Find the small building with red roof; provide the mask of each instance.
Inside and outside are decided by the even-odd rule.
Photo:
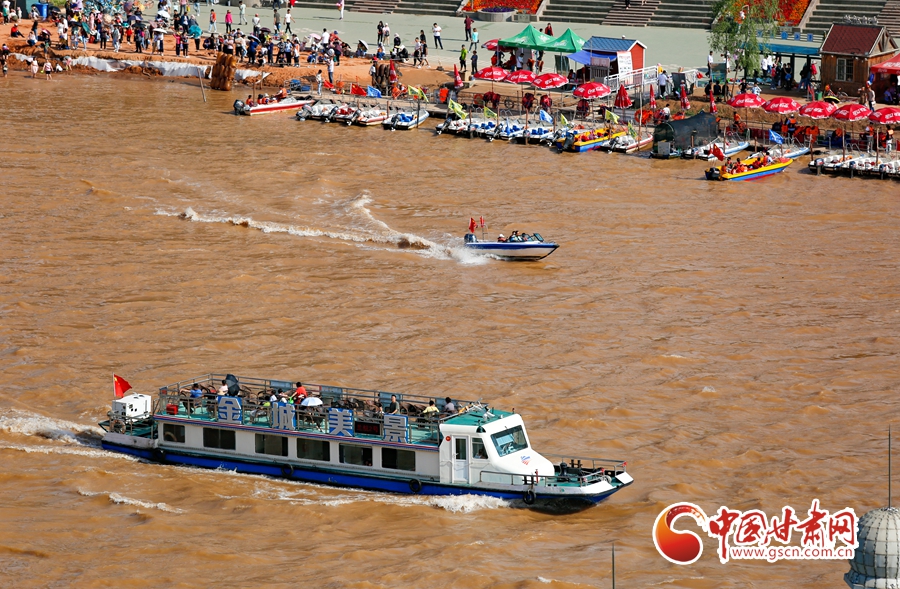
[[[900,48],[893,39],[887,27],[878,25],[864,24],[837,23],[832,25],[826,36],[820,50],[821,60],[821,77],[823,84],[829,85],[834,92],[842,91],[851,96],[858,95],[860,89],[869,78],[870,68],[891,59]]]

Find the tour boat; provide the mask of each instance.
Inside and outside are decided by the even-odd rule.
[[[610,141],[609,148],[611,152],[624,153],[630,154],[640,150],[647,146],[652,144],[653,138],[652,134],[647,134],[639,138],[627,134],[615,138]]]
[[[554,144],[559,152],[566,151],[581,153],[602,148],[607,147],[612,139],[626,134],[625,128],[611,128],[601,127],[596,129],[580,131],[570,130],[566,133],[565,138],[559,138]]]
[[[531,446],[522,416],[478,402],[455,400],[450,408],[445,399],[326,385],[304,384],[308,397],[298,404],[267,400],[279,391],[294,391],[292,381],[208,374],[159,387],[157,399],[141,393],[114,399],[107,420],[100,422],[103,448],[161,463],[220,469],[330,485],[398,493],[432,495],[485,495],[541,507],[575,509],[598,503],[633,482],[624,461],[538,454]],[[395,397],[400,411],[387,414]],[[431,401],[438,410],[430,414],[424,411]],[[227,393],[216,391],[221,382]]]
[[[464,244],[466,248],[479,253],[491,255],[501,258],[515,260],[537,260],[547,257],[559,247],[557,243],[545,242],[541,234],[535,233],[519,241],[495,241],[479,240],[473,233],[467,233],[464,238]]]
[[[687,149],[682,152],[681,157],[687,159],[700,159],[709,161],[713,161],[717,159],[717,155],[713,153],[713,147],[715,146],[722,151],[724,157],[729,157],[747,149],[750,145],[748,141],[738,141],[726,143],[720,140],[716,142],[711,143],[701,146]]]
[[[361,109],[353,123],[362,126],[373,126],[383,123],[387,117],[387,111],[384,109],[376,106],[372,108]]]
[[[425,120],[429,118],[429,113],[423,107],[422,109],[402,110],[388,116],[382,123],[383,127],[392,131],[396,129],[403,130],[408,130],[416,128],[422,124]]]
[[[241,100],[236,100],[233,105],[235,114],[249,116],[291,111],[301,109],[305,106],[316,102],[310,97],[301,97],[289,96],[279,101],[272,100],[267,104],[258,104],[254,106],[249,106]]]
[[[750,180],[782,172],[795,160],[788,158],[770,158],[772,162],[756,168],[751,168],[750,166],[757,164],[760,158],[752,157],[739,162],[748,169],[740,172],[724,172],[724,165],[711,168],[706,170],[706,180],[737,181]]]
[[[314,103],[306,105],[297,113],[296,118],[302,121],[307,119],[318,120],[323,120],[330,115],[332,111],[336,110],[340,105],[331,99],[320,99]]]

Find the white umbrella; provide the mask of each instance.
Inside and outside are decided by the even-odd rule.
[[[317,397],[307,397],[301,402],[301,406],[311,407],[324,405],[321,399]]]

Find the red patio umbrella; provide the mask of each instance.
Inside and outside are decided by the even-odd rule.
[[[631,106],[633,103],[628,95],[627,90],[624,85],[620,85],[615,99],[614,106],[620,108],[625,109]]]
[[[832,113],[831,117],[837,120],[851,122],[866,119],[871,112],[868,107],[860,104],[854,104],[846,104],[838,108]]]
[[[490,51],[496,51],[498,47],[499,43],[499,39],[494,39],[486,42],[482,44],[482,48],[488,49]]]
[[[508,71],[498,67],[488,67],[480,70],[473,74],[473,78],[493,81],[502,81],[509,75]]]
[[[680,90],[680,103],[683,109],[686,110],[690,108],[690,101],[687,95],[686,86],[682,83]]]
[[[801,105],[795,100],[789,97],[781,96],[772,99],[764,103],[761,107],[766,111],[772,113],[786,114],[796,112],[799,110]]]
[[[710,93],[710,112],[713,113],[717,113],[718,111],[714,95],[713,93]]]
[[[464,84],[458,70],[458,67],[454,63],[454,87],[458,89],[463,87]],[[392,64],[393,66],[393,61]]]
[[[891,106],[878,109],[878,110],[868,116],[869,120],[876,123],[885,125],[900,124],[900,108]]]
[[[735,108],[757,108],[763,105],[764,101],[761,97],[751,93],[742,93],[733,97],[727,104]]]
[[[820,119],[829,117],[838,108],[834,104],[824,101],[814,101],[800,107],[799,112],[800,115],[814,119]]]
[[[532,83],[535,79],[534,73],[528,70],[518,70],[511,73],[506,77],[504,81],[519,84],[528,84]]]
[[[607,86],[598,82],[590,82],[580,85],[573,91],[573,95],[581,98],[590,99],[602,98],[608,95],[613,91]]]
[[[535,77],[532,83],[535,87],[542,89],[551,89],[561,87],[568,83],[568,79],[566,77],[556,73],[548,73]]]
[[[651,110],[655,110],[657,107],[654,91],[652,83],[649,87],[649,99],[648,104]]]

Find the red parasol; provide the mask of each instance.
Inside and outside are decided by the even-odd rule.
[[[761,107],[766,111],[772,113],[787,114],[797,112],[800,108],[800,104],[795,100],[789,97],[781,96],[772,99],[764,103]]]
[[[763,105],[764,101],[761,97],[751,93],[742,93],[733,97],[727,104],[735,108],[757,108]]]
[[[871,112],[868,107],[860,104],[846,104],[836,109],[832,114],[831,117],[838,120],[851,122],[866,119]]]
[[[398,77],[396,72],[395,65],[393,60],[390,61],[389,81],[392,85],[398,81]]]
[[[624,85],[620,85],[615,100],[614,105],[615,107],[625,109],[631,106],[633,103],[628,95],[627,90]]]
[[[710,93],[710,112],[713,113],[717,113],[718,111],[714,95],[713,93]]]
[[[656,99],[654,94],[654,90],[652,84],[651,84],[649,88],[649,100],[648,105],[650,109],[656,109],[657,107]]]
[[[518,84],[528,84],[532,83],[535,79],[534,73],[528,70],[519,70],[509,74],[506,78],[505,81]]]
[[[486,42],[482,44],[482,48],[484,48],[490,51],[496,51],[499,45],[499,39],[494,39]]]
[[[477,79],[496,81],[503,81],[509,74],[509,72],[499,67],[487,67],[476,72],[473,77]]]
[[[814,101],[802,106],[798,111],[801,116],[808,117],[814,119],[821,119],[829,117],[838,108],[834,104],[824,101]]]
[[[598,82],[590,82],[580,85],[574,90],[573,94],[578,97],[588,99],[602,98],[608,95],[613,91],[607,86]]]
[[[554,73],[546,73],[534,78],[533,85],[538,88],[543,89],[549,89],[561,87],[568,83],[568,79],[564,76]]]
[[[459,73],[458,68],[456,64],[454,64],[454,87],[457,89],[462,88],[464,84]]]
[[[880,124],[891,125],[896,124],[900,124],[900,108],[889,106],[877,110],[877,111],[868,115],[870,121]]]
[[[690,107],[690,101],[686,90],[686,86],[682,83],[680,90],[680,104],[684,110],[688,110]]]

